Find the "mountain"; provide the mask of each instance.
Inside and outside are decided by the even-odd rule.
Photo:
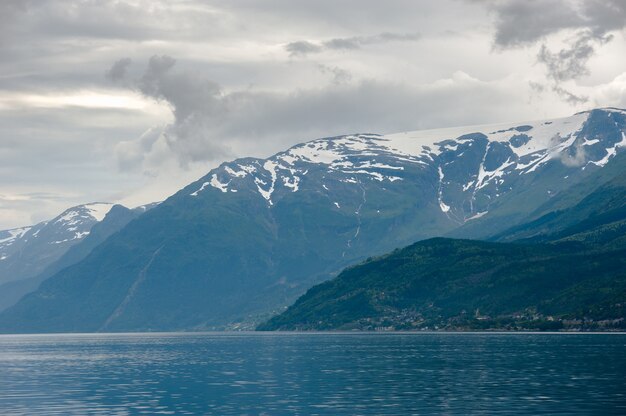
[[[36,276],[48,266],[61,257],[68,249],[88,236],[93,226],[102,220],[112,207],[111,203],[93,203],[69,208],[54,219],[31,226],[8,230],[0,231],[0,284],[12,281],[25,279]]]
[[[128,225],[95,248],[86,258],[54,275],[37,290],[0,315],[0,330],[11,332],[104,331],[250,328],[283,308],[315,284],[332,278],[344,267],[419,240],[444,235],[483,239],[529,221],[529,216],[577,186],[579,193],[560,209],[572,206],[625,168],[620,161],[626,144],[626,110],[599,109],[556,120],[434,130],[387,135],[359,134],[321,139],[298,145],[265,159],[244,158],[223,164]]]
[[[67,230],[69,228],[79,227],[90,231],[78,231],[78,238],[68,240],[62,247],[65,251],[55,260],[48,264],[38,264],[38,269],[43,268],[39,273],[33,276],[22,274],[20,278],[15,279],[0,285],[0,311],[10,307],[26,294],[36,290],[40,283],[67,267],[84,259],[95,247],[103,242],[111,235],[121,229],[132,220],[153,207],[153,204],[139,207],[131,210],[121,205],[112,205],[104,217],[101,216],[102,210],[95,215],[90,214],[93,210],[94,203],[68,209],[56,219],[46,223],[55,225],[59,231],[63,232],[63,224],[65,224],[67,232],[76,232],[76,230]],[[61,218],[65,218],[69,215],[73,216],[70,221],[56,222]],[[20,264],[24,270],[23,264],[18,263],[13,268],[19,270]],[[42,247],[43,241],[38,241],[36,247]],[[48,242],[57,250],[58,244]],[[47,235],[39,233],[34,238]],[[28,252],[21,257],[28,258]],[[48,256],[46,263],[51,260]]]

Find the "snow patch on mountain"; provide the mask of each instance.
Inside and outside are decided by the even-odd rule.
[[[450,206],[449,206],[443,202],[442,196],[443,190],[443,184],[444,174],[442,169],[440,165],[438,168],[439,185],[438,192],[438,200],[439,206],[442,212],[447,214],[450,210]]]
[[[228,186],[229,182],[225,183],[220,182],[217,178],[217,175],[213,174],[211,180],[209,184],[213,187],[220,190],[222,192],[227,192],[228,190]]]
[[[32,229],[32,227],[22,227],[24,228],[19,228],[8,230],[1,232],[4,234],[8,234],[8,237],[0,238],[0,244],[7,245],[20,238],[24,236],[28,231]]]
[[[484,159],[482,164],[481,163],[476,184],[476,189],[480,189],[484,187],[497,178],[501,178],[505,174],[505,170],[510,166],[515,165],[515,162],[508,160],[503,164],[494,170],[492,171],[486,170],[484,164]]]
[[[199,189],[191,193],[190,195],[195,197],[196,196],[201,192],[207,187],[210,185],[210,182],[204,182]]]
[[[91,203],[89,204],[81,205],[70,209],[66,211],[54,220],[54,223],[61,223],[70,226],[83,222],[90,219],[98,222],[102,221],[108,212],[110,211],[114,204],[108,203]]]
[[[617,154],[617,149],[620,147],[626,147],[626,134],[623,132],[621,132],[622,140],[614,145],[614,146],[606,149],[607,154],[601,159],[597,161],[590,161],[587,163],[593,164],[600,167],[604,167],[608,162],[611,158]]]
[[[489,212],[487,211],[482,211],[484,212],[479,212],[472,216],[466,219],[466,221],[468,221],[480,218],[487,214]]]
[[[110,203],[92,203],[84,205],[84,207],[93,218],[98,222],[102,221],[105,217],[110,211],[114,204]]]

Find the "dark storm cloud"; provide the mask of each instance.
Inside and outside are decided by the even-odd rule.
[[[397,41],[415,41],[420,39],[421,35],[417,33],[399,34],[386,32],[380,34],[369,36],[359,36],[343,38],[335,38],[319,43],[315,43],[308,41],[298,41],[289,43],[284,47],[290,54],[290,56],[303,56],[312,53],[318,53],[327,50],[352,50],[359,49],[364,46]]]

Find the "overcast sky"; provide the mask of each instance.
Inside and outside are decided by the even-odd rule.
[[[131,206],[161,200],[225,160],[243,156],[265,157],[294,144],[320,137],[357,132],[381,133],[496,122],[519,121],[566,116],[581,110],[605,106],[626,107],[626,0],[463,0],[433,1],[399,0],[234,1],[156,0],[115,1],[99,0],[1,0],[0,5],[0,229],[26,225],[53,217],[69,206],[92,201],[118,202]]]

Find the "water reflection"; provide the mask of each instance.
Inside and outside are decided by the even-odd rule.
[[[594,334],[559,335],[531,334],[215,334],[128,334],[21,336],[0,336],[0,410],[9,415],[101,414],[106,415],[157,414],[275,415],[290,414],[318,415],[504,414],[626,414],[626,335]]]

